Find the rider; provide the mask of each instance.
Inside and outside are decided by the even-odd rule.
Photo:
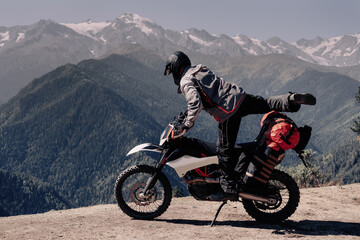
[[[214,200],[237,200],[236,181],[236,174],[234,170],[236,162],[234,148],[242,116],[250,114],[255,114],[266,113],[273,110],[285,112],[295,112],[299,110],[301,104],[314,105],[317,99],[312,95],[308,93],[289,93],[281,96],[265,98],[246,93],[243,89],[235,84],[227,82],[217,76],[205,66],[200,64],[192,67],[190,60],[187,55],[180,51],[175,51],[168,59],[166,63],[164,75],[173,74],[174,83],[178,86],[178,93],[182,93],[185,97],[187,102],[187,115],[184,121],[180,126],[180,131],[186,131],[194,126],[194,123],[200,112],[203,109],[210,114],[219,122],[218,127],[217,153],[219,158],[219,163],[221,170],[220,184],[224,192],[210,196]]]

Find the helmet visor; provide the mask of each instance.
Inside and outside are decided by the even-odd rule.
[[[166,76],[172,73],[171,70],[171,63],[170,62],[166,64],[164,74]]]

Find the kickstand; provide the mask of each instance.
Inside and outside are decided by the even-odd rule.
[[[217,217],[222,208],[227,202],[228,201],[223,201],[219,208],[218,209],[213,220],[211,224],[211,227],[213,227],[215,223]]]

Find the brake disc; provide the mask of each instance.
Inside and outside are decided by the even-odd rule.
[[[143,191],[146,185],[145,183],[138,183],[134,185],[133,186],[130,191],[130,197],[132,201],[133,202],[137,205],[141,206],[145,206],[155,202],[156,200],[157,195],[156,193],[156,189],[154,188],[147,191],[147,194],[144,194],[144,191]]]

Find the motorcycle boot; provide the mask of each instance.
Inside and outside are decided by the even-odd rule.
[[[228,174],[222,171],[222,176],[220,176],[220,180],[219,182],[221,187],[223,191],[213,194],[210,195],[210,200],[218,201],[222,201],[229,200],[234,201],[238,200],[238,192],[236,189],[237,183],[236,178],[235,176],[231,176]]]
[[[291,95],[289,97],[289,101],[296,104],[313,105],[317,104],[316,103],[316,99],[312,94],[308,93],[291,93]]]

